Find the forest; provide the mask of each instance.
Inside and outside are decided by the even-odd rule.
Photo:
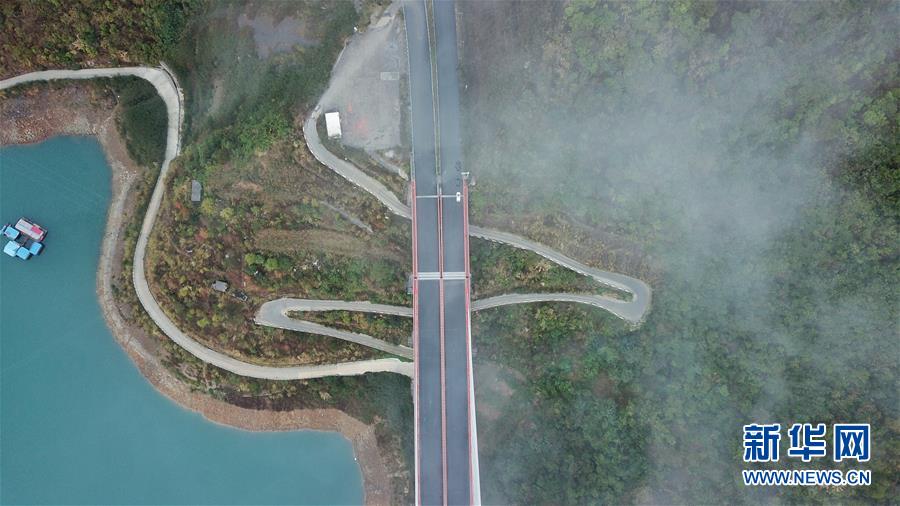
[[[477,314],[475,337],[481,371],[504,370],[511,390],[500,412],[479,419],[481,454],[484,502],[701,504],[783,502],[893,502],[897,496],[900,461],[898,312],[900,185],[898,130],[898,4],[891,2],[611,2],[577,0],[552,5],[503,2],[461,4],[463,93],[467,164],[479,168],[477,190],[472,192],[473,222],[517,230],[536,239],[582,233],[581,250],[594,250],[599,267],[644,277],[655,290],[648,321],[635,330],[581,308],[549,306]],[[742,424],[761,422],[830,424],[851,421],[872,424],[874,456],[865,467],[873,471],[873,485],[865,487],[746,487],[740,482]],[[804,468],[802,464],[783,460],[773,467]],[[815,468],[848,467],[820,460]],[[485,387],[481,398],[498,397]]]
[[[0,3],[0,78],[45,68],[77,68],[89,66],[148,64],[155,65],[174,48],[182,36],[189,17],[203,5],[203,0],[135,0],[117,1],[93,0],[67,1],[15,0]]]

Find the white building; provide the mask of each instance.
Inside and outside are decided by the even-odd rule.
[[[329,138],[340,138],[342,135],[339,112],[335,111],[333,112],[329,112],[325,114],[327,134]]]

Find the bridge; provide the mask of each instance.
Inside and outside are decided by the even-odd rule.
[[[413,0],[403,3],[408,42],[413,160],[412,200],[414,285],[413,290],[414,349],[415,463],[416,503],[427,505],[480,504],[480,495],[471,347],[467,188],[462,172],[459,130],[459,102],[455,13],[453,1],[434,1],[430,12],[424,0]]]

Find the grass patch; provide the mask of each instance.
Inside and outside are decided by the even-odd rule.
[[[411,338],[413,330],[412,318],[399,316],[349,311],[336,311],[292,311],[287,314],[292,318],[306,320],[342,330],[367,334],[373,337],[387,341],[393,344],[411,346]]]
[[[147,167],[160,165],[164,159],[166,143],[167,123],[168,119],[165,103],[150,83],[142,79],[134,77],[124,77],[110,80],[111,85],[117,95],[122,109],[117,119],[117,126],[126,143],[130,156],[139,164]]]

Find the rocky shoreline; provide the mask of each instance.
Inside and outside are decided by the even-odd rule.
[[[132,161],[115,124],[117,108],[115,99],[95,86],[83,83],[72,83],[64,86],[35,85],[16,92],[14,96],[0,94],[0,122],[5,126],[0,132],[0,145],[36,143],[56,135],[95,135],[101,144],[111,168],[112,193],[96,279],[97,294],[106,322],[114,336],[144,376],[157,390],[180,406],[199,413],[213,422],[244,430],[259,431],[318,430],[339,432],[351,441],[364,478],[365,500],[367,504],[388,504],[391,500],[391,481],[384,458],[378,446],[374,428],[336,409],[300,409],[289,411],[252,410],[235,406],[191,390],[172,375],[160,361],[158,343],[142,329],[127,322],[123,316],[123,310],[115,299],[112,282],[120,272],[124,253],[121,238],[136,208],[135,185],[146,171]]]

